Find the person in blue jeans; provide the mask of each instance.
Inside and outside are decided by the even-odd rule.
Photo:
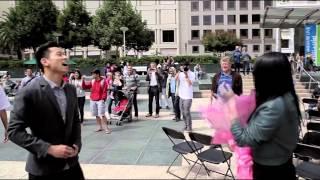
[[[233,51],[233,56],[235,68],[235,72],[236,72],[240,73],[241,63],[242,51],[241,53],[240,46],[236,46],[236,48],[234,52]]]
[[[246,75],[246,72],[248,76],[249,75],[250,69],[250,65],[251,57],[248,53],[246,47],[243,47],[242,50],[242,54],[241,58],[243,63],[243,75]]]

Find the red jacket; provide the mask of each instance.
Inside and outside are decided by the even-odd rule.
[[[83,81],[82,86],[83,89],[90,89],[91,87],[91,92],[90,99],[94,101],[105,100],[106,100],[107,96],[107,91],[109,84],[104,78],[101,78],[101,79],[97,81],[98,80],[92,80],[90,83]]]

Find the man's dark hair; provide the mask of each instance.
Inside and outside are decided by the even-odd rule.
[[[48,49],[52,47],[62,47],[57,44],[59,43],[54,42],[50,41],[52,42],[48,42],[39,46],[35,54],[37,65],[39,68],[39,69],[43,70],[43,65],[41,64],[41,60],[43,57],[47,57],[49,52],[49,50]]]

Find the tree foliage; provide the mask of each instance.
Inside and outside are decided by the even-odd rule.
[[[50,35],[54,31],[56,30],[56,22],[58,14],[58,10],[51,0],[35,0],[31,1],[27,0],[16,0],[16,5],[14,8],[10,8],[8,13],[6,13],[0,24],[0,39],[2,47],[17,50],[18,52],[22,49],[28,48],[32,48],[34,49],[52,38]]]
[[[19,32],[20,36],[20,41],[22,45],[22,48],[28,48],[33,47],[34,49],[52,38],[51,35],[53,31],[56,31],[56,25],[57,17],[59,12],[58,10],[51,0],[35,0],[31,1],[27,0],[18,0],[15,8],[18,14],[18,23],[16,28]]]
[[[9,11],[10,12],[5,12],[1,22],[0,23],[0,44],[1,48],[13,51],[14,50],[18,51],[20,49],[21,45],[21,44],[19,41],[19,35],[18,31],[15,30],[18,21],[17,17],[18,18],[17,12],[14,8],[10,8]]]
[[[97,10],[96,15],[93,19],[93,21],[90,26],[90,31],[96,45],[100,48],[104,50],[110,50],[111,46],[115,46],[120,47],[123,43],[123,34],[120,28],[123,27],[128,27],[129,30],[126,33],[126,47],[135,49],[140,50],[147,50],[152,44],[151,39],[152,33],[146,28],[146,22],[143,22],[140,14],[136,13],[132,6],[129,2],[120,0],[107,0],[109,1],[104,1],[103,6]]]
[[[88,26],[91,21],[91,18],[89,14],[83,5],[83,1],[81,0],[68,0],[67,2],[67,6],[62,12],[59,16],[57,25],[58,27],[58,32],[62,35],[59,39],[60,44],[64,47],[69,49],[77,45],[85,46],[90,45],[92,40],[90,35],[89,32]]]
[[[236,35],[228,32],[220,32],[218,33],[208,33],[204,35],[202,42],[206,49],[210,51],[222,52],[234,50],[235,46],[240,45],[242,45],[241,40],[236,37]]]

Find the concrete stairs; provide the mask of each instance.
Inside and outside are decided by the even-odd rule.
[[[211,95],[211,78],[212,78],[214,74],[208,74],[209,79],[199,80],[195,81],[193,85],[194,93],[194,98],[209,98]],[[311,92],[310,94],[307,88],[306,90],[306,84],[303,82],[298,81],[300,80],[295,79],[295,88],[299,98],[301,98],[299,99],[311,97]],[[253,76],[251,75],[242,76],[243,84],[243,94],[248,95],[254,87]],[[142,75],[138,77],[140,81],[139,93],[142,94],[147,94],[148,81],[145,81],[145,77],[146,76]]]
[[[297,94],[300,99],[304,98],[308,98],[311,97],[311,93],[309,93],[308,89],[305,88],[305,83],[301,82],[300,81],[295,79],[295,89]],[[252,75],[247,76],[243,76],[242,74],[243,86],[243,93],[244,95],[248,95],[254,87],[254,83]],[[205,98],[210,97],[211,93],[210,89],[211,85],[211,81],[210,84],[203,85],[200,81],[200,85],[199,86],[201,90],[200,96],[203,98]],[[207,89],[204,89],[205,88]]]

